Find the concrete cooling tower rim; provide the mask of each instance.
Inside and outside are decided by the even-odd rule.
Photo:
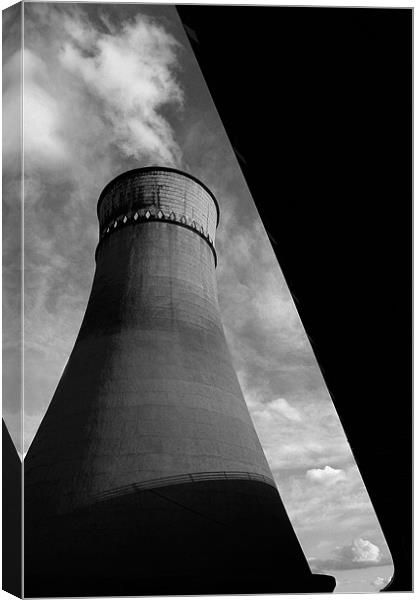
[[[212,199],[215,205],[217,213],[217,227],[220,220],[220,211],[218,202],[211,191],[204,183],[194,176],[188,173],[171,167],[150,166],[133,169],[120,174],[110,181],[103,189],[99,197],[97,205],[97,213],[99,217],[100,206],[103,199],[112,186],[117,182],[124,179],[128,179],[133,176],[153,171],[158,171],[176,173],[194,181],[200,185],[209,195]]]

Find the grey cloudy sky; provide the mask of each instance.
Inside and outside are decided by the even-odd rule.
[[[252,199],[175,10],[171,6],[30,3],[25,5],[25,139],[25,394],[24,449],[28,447],[49,404],[76,337],[87,302],[94,271],[94,252],[98,237],[96,202],[102,187],[117,174],[142,165],[161,164],[186,170],[204,181],[216,195],[222,211],[217,235],[219,300],[226,334],[246,401],[293,525],[313,568],[324,570],[369,568],[392,564],[387,546],[301,322]],[[11,165],[19,152],[13,131],[8,131],[8,111],[14,111],[19,55],[4,49],[5,154],[4,183],[8,204],[18,203],[18,185]],[[14,283],[10,275],[14,245],[6,237],[6,319],[13,320],[16,308],[10,301]],[[6,387],[3,415],[19,447],[19,414]],[[5,357],[12,356],[13,341],[5,345]]]

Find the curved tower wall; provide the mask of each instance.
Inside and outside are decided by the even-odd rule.
[[[28,486],[49,486],[49,502],[56,503],[60,512],[66,512],[130,485],[190,474],[231,474],[235,477],[255,476],[272,483],[272,476],[251,420],[234,370],[221,323],[216,289],[214,236],[218,220],[218,207],[211,193],[194,179],[174,171],[155,168],[128,172],[106,186],[99,201],[100,242],[96,254],[97,265],[89,302],[77,341],[50,407],[30,450],[26,480]]]
[[[172,169],[138,169],[118,177],[107,185],[100,196],[98,204],[98,214],[101,236],[107,232],[107,228],[113,226],[115,221],[124,217],[133,217],[136,213],[140,216],[146,215],[147,209],[156,216],[159,210],[168,218],[184,222],[192,226],[194,221],[198,231],[210,238],[212,244],[215,238],[215,233],[219,220],[219,210],[217,202],[211,192],[200,182],[194,178]]]
[[[283,506],[252,423],[231,360],[220,319],[215,278],[216,255],[214,241],[219,212],[216,202],[209,190],[192,177],[172,169],[146,168],[125,173],[106,186],[99,200],[100,241],[96,253],[97,264],[90,298],[77,340],[55,394],[25,460],[25,594],[30,597],[254,593],[333,591],[334,578],[312,575]]]

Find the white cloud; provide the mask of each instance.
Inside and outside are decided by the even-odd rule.
[[[310,560],[311,567],[316,571],[321,571],[345,569],[365,568],[373,566],[392,564],[391,558],[388,552],[383,553],[380,548],[369,540],[359,537],[354,540],[351,545],[341,546],[337,547],[329,558],[323,559],[318,559]]]
[[[183,93],[174,73],[177,66],[176,50],[178,43],[165,29],[144,16],[138,17],[134,22],[125,22],[118,34],[100,32],[74,18],[67,16],[66,29],[69,35],[59,55],[62,66],[82,81],[86,89],[102,104],[103,116],[108,125],[110,138],[125,155],[141,158],[148,154],[167,164],[180,164],[181,154],[168,121],[161,115],[161,108],[167,105],[182,106]]]
[[[5,63],[3,67],[2,130],[2,138],[3,160],[8,162],[3,165],[3,170],[9,162],[13,163],[17,159],[21,151],[21,141],[20,132],[16,131],[20,121],[20,115],[21,107],[18,99],[21,93],[21,77],[22,73],[21,64],[21,52],[17,51],[11,55]]]
[[[69,158],[69,150],[60,131],[65,117],[61,113],[60,103],[48,89],[49,83],[48,69],[46,63],[32,52],[26,49],[24,53],[24,133],[25,167],[54,167],[61,163],[66,162]]]
[[[373,586],[374,586],[380,589],[380,590],[384,587],[389,584],[392,578],[390,577],[385,577],[379,576],[375,578],[373,582]]]
[[[263,365],[272,362],[273,368],[278,355],[298,352],[300,357],[309,355],[311,362],[316,363],[293,301],[264,228],[256,212],[253,219],[248,218],[245,223],[238,221],[237,216],[243,208],[239,201],[234,209],[236,213],[233,217],[223,210],[223,218],[217,236],[217,244],[220,248],[220,262],[217,275],[220,282],[220,302],[224,314],[226,314],[227,334],[234,330],[235,337],[239,334],[244,335],[251,329],[260,338],[263,334],[263,345],[272,352],[264,351]],[[260,362],[260,358],[253,347],[252,358]],[[228,210],[235,202],[229,198]],[[232,298],[237,298],[237,302],[232,302]]]
[[[288,471],[279,470],[275,473],[277,484],[291,520],[302,545],[310,555],[320,557],[330,554],[332,548],[339,544],[344,545],[349,535],[355,538],[368,539],[374,539],[374,543],[379,542],[379,548],[386,549],[386,543],[381,533],[377,519],[357,468],[349,459],[345,464],[345,469],[334,469],[334,471],[344,471],[346,478],[339,479],[337,484],[332,479],[341,475],[329,473],[331,480],[320,482],[307,476],[307,471],[302,469],[299,473],[294,470]]]
[[[55,179],[78,180],[82,186],[86,177],[100,186],[124,168],[118,167],[126,158],[143,163],[160,163],[176,166],[182,166],[182,154],[173,129],[165,115],[166,111],[182,111],[184,97],[183,90],[177,78],[179,68],[178,53],[180,45],[166,29],[150,18],[139,13],[135,19],[124,21],[110,33],[97,21],[93,24],[81,10],[50,5],[29,7],[26,12],[24,66],[24,84],[25,167],[33,172],[53,169]],[[5,64],[3,109],[4,141],[7,156],[19,153],[20,147],[14,147],[19,140],[10,124],[17,123],[21,54],[16,52]]]
[[[304,474],[307,469],[315,469],[320,464],[341,464],[351,459],[351,453],[338,418],[330,400],[321,400],[311,397],[307,393],[305,398],[300,396],[295,400],[280,398],[272,402],[266,402],[263,390],[257,391],[246,386],[246,380],[239,371],[240,381],[250,412],[270,466],[274,473],[278,472],[278,483],[281,477],[281,469],[304,469]]]
[[[301,413],[284,398],[279,398],[268,403],[263,404],[263,406],[257,410],[254,411],[254,416],[259,419],[262,419],[268,422],[273,422],[279,418],[282,419],[284,416],[287,420],[300,422],[302,418]]]
[[[340,469],[335,469],[329,466],[326,466],[322,469],[319,468],[315,469],[311,469],[306,472],[306,475],[309,480],[327,485],[330,485],[342,480],[346,479],[346,475],[344,471]]]
[[[358,563],[365,562],[374,562],[378,563],[381,558],[381,552],[379,548],[374,544],[369,541],[362,538],[357,538],[359,539],[355,539],[351,548],[352,553],[353,557],[353,561]]]

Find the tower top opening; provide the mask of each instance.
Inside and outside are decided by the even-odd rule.
[[[219,219],[219,207],[214,195],[203,183],[193,176],[170,167],[150,166],[124,172],[112,180],[101,193],[98,201],[99,245],[112,234],[117,233],[123,229],[132,231],[131,226],[158,222],[180,226],[192,230],[208,243],[213,253],[216,265],[215,237]],[[161,232],[166,230],[162,227]]]
[[[156,172],[177,174],[194,182],[200,186],[211,198],[215,206],[217,218],[216,222],[216,226],[218,226],[220,218],[220,210],[218,202],[215,196],[205,184],[196,177],[188,173],[172,167],[156,166],[148,166],[144,167],[136,168],[122,173],[117,176],[106,185],[100,194],[97,205],[97,213],[100,222],[101,220],[101,208],[104,200],[113,190],[131,179],[150,173]]]

